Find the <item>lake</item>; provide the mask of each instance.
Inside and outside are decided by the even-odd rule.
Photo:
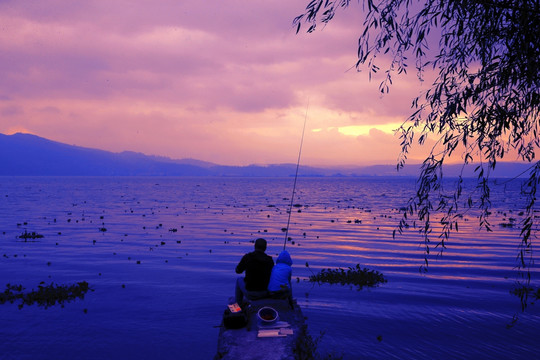
[[[84,298],[49,307],[4,303],[0,307],[0,359],[211,359],[215,354],[221,316],[228,298],[234,294],[235,267],[243,254],[252,250],[256,237],[268,239],[268,253],[275,259],[283,247],[293,178],[80,177],[0,177],[0,292],[9,284],[21,285],[28,291],[52,283],[62,285],[87,281],[91,289]],[[517,225],[521,220],[519,182],[498,182],[492,186],[492,233],[479,229],[476,211],[468,211],[460,221],[459,232],[452,235],[442,256],[433,247],[427,274],[418,271],[424,260],[422,237],[412,228],[394,239],[392,233],[401,217],[400,210],[414,191],[415,179],[385,178],[302,178],[298,180],[287,245],[293,260],[294,295],[307,318],[308,330],[316,339],[321,334],[319,350],[343,355],[345,359],[497,359],[538,358],[540,351],[540,304],[530,305],[522,313],[520,299],[511,293],[518,275],[515,268],[520,233]],[[357,264],[383,273],[388,282],[373,288],[310,283],[308,277],[324,268],[348,268]],[[532,284],[537,287],[540,276],[537,266],[532,269]],[[19,239],[24,232],[44,235],[35,239]],[[519,316],[513,327],[508,327],[515,315]]]

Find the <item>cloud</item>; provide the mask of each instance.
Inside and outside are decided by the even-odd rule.
[[[295,33],[291,20],[303,10],[308,2],[302,0],[279,3],[259,0],[205,1],[90,1],[76,3],[65,0],[46,1],[4,1],[0,3],[0,77],[1,111],[4,116],[0,125],[0,133],[21,127],[38,135],[69,143],[115,151],[130,150],[177,158],[188,157],[231,164],[291,162],[291,154],[296,154],[303,121],[307,110],[310,139],[306,139],[307,157],[310,162],[331,164],[394,161],[397,140],[387,131],[389,124],[401,123],[409,115],[411,97],[421,89],[414,75],[396,81],[389,95],[381,97],[377,89],[378,79],[368,82],[366,73],[350,69],[356,61],[356,43],[361,27],[357,17],[361,7],[354,6],[340,13],[330,25],[312,34]],[[369,149],[377,149],[378,154],[371,154]],[[384,129],[381,134],[371,129]],[[311,129],[323,129],[313,134]]]
[[[9,106],[4,106],[0,107],[0,115],[4,117],[8,117],[19,116],[23,114],[24,112],[23,108],[19,106],[13,105],[7,105]]]

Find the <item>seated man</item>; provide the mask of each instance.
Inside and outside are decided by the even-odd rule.
[[[267,243],[265,239],[260,238],[255,241],[255,250],[244,255],[236,268],[236,273],[240,274],[245,271],[245,278],[237,278],[235,293],[235,299],[238,304],[242,304],[244,296],[250,300],[254,300],[268,296],[267,288],[269,281],[271,272],[274,265],[273,259],[265,253]]]

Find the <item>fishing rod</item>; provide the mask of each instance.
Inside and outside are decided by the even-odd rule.
[[[285,250],[288,238],[288,234],[290,223],[295,193],[299,168],[304,137],[308,111],[309,105],[309,98],[308,103],[306,107],[306,111],[305,116],[302,133],[298,156],[295,175],[293,187],[290,204],[289,205],[288,218],[285,235],[283,250]]]

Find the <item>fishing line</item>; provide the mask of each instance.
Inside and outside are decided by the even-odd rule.
[[[293,187],[290,204],[289,205],[288,218],[285,235],[283,250],[285,250],[288,238],[288,234],[290,223],[292,211],[292,207],[293,205],[297,180],[302,149],[307,119],[308,110],[309,106],[309,98],[308,100],[303,127],[297,162],[295,175]]]

